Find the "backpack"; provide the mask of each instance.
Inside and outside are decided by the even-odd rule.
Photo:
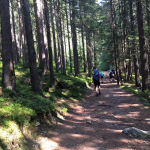
[[[112,76],[113,73],[111,71],[109,75]]]
[[[99,80],[99,72],[96,68],[96,70],[94,70],[94,80]]]
[[[115,74],[115,72],[116,71],[112,70],[112,73]]]
[[[105,76],[104,75],[102,71],[101,73],[101,77]]]

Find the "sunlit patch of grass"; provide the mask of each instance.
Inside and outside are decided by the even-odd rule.
[[[135,88],[132,87],[122,86],[119,86],[124,89],[130,93],[134,94],[138,96],[140,101],[146,106],[150,108],[150,92],[147,90],[143,92],[142,91],[137,89],[138,88],[133,87]]]
[[[1,124],[0,122],[1,126],[2,124],[8,126],[8,124],[10,120],[15,121],[19,124],[21,125],[22,124],[28,123],[31,119],[31,117],[35,117],[36,115],[35,111],[29,108],[21,106],[21,104],[16,103],[12,103],[7,105],[7,102],[6,105],[0,108],[0,116]]]
[[[124,89],[130,93],[137,94],[137,95],[141,94],[141,90],[140,92],[138,89],[130,87],[124,86],[119,86]]]
[[[19,149],[19,144],[20,146],[24,144],[23,142],[24,138],[24,136],[17,123],[13,121],[8,121],[7,126],[0,126],[0,143],[2,147],[2,149],[7,149],[7,148],[11,149],[9,148],[13,149],[13,145],[16,149]]]

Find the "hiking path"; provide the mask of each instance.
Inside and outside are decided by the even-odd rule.
[[[40,146],[40,150],[103,150],[150,150],[150,139],[144,139],[140,138],[130,137],[122,132],[125,128],[134,127],[145,131],[150,130],[150,110],[140,102],[137,96],[133,95],[118,87],[116,81],[113,83],[110,82],[108,72],[104,72],[104,84],[101,83],[101,94],[97,97],[95,93],[93,85],[90,86],[86,94],[86,97],[84,101],[77,102],[76,105],[72,106],[70,112],[65,115],[65,119],[58,122],[55,126],[53,130],[45,127],[38,131],[41,134],[37,140]]]

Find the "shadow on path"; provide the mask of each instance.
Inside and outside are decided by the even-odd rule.
[[[38,142],[40,143],[42,150],[87,150],[104,150],[108,149],[115,150],[142,150],[140,149],[149,150],[150,148],[150,139],[141,139],[131,138],[126,135],[122,133],[123,129],[129,127],[135,127],[144,130],[149,130],[150,124],[150,110],[148,109],[142,104],[138,101],[138,97],[128,93],[122,89],[119,88],[116,83],[111,83],[107,75],[105,75],[104,82],[101,86],[101,96],[96,97],[94,89],[93,91],[93,86],[88,90],[85,101],[79,102],[75,105],[70,108],[71,112],[66,114],[65,119],[58,122],[53,131],[46,127],[41,131],[46,133],[43,135],[39,136]]]

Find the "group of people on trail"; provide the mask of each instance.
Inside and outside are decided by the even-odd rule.
[[[103,72],[99,73],[99,69],[98,71],[97,67],[93,67],[94,70],[93,77],[94,88],[96,91],[96,96],[101,95],[100,83],[100,79],[103,84],[104,73]],[[113,82],[114,82],[115,71],[113,70],[112,69],[109,73],[110,81]]]
[[[109,74],[110,80],[112,82],[114,82],[115,73],[116,72],[112,69]]]

